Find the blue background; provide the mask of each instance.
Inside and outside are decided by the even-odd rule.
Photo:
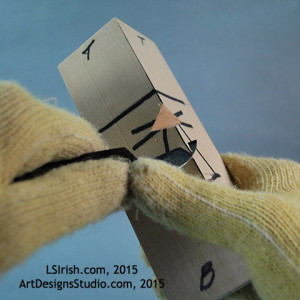
[[[245,152],[253,155],[291,158],[300,162],[300,146],[299,139],[300,117],[300,1],[241,1],[237,0],[223,1],[136,1],[65,1],[15,1],[1,0],[0,5],[0,78],[7,80],[16,80],[41,99],[57,97],[59,106],[77,113],[56,66],[113,17],[117,17],[156,42],[203,124],[220,152]],[[54,264],[86,266],[103,266],[110,268],[115,264],[138,264],[139,275],[131,278],[137,283],[139,278],[152,278],[152,272],[145,265],[139,254],[139,244],[124,213],[117,213],[98,223],[89,226],[42,248],[24,262],[2,276],[0,280],[0,299],[156,299],[153,290],[76,290],[18,289],[20,279],[29,280],[36,278],[49,279],[56,277],[45,274],[45,266]],[[67,275],[56,276],[63,280],[72,279]],[[86,280],[94,277],[86,275],[79,278]],[[122,278],[128,280],[130,275]]]

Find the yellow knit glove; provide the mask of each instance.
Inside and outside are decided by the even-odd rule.
[[[4,271],[31,253],[44,244],[101,218],[114,211],[120,207],[127,192],[128,167],[126,163],[108,158],[97,161],[93,160],[71,164],[54,169],[43,175],[27,181],[13,183],[14,178],[39,167],[48,162],[75,157],[87,152],[103,150],[105,146],[99,135],[89,123],[71,114],[38,101],[25,91],[16,85],[5,83],[0,83],[0,227],[0,272]]]
[[[222,157],[238,188],[217,185],[186,174],[181,170],[166,163],[147,159],[140,159],[132,164],[131,173],[131,187],[135,197],[135,204],[154,220],[189,236],[216,244],[233,250],[243,256],[249,269],[254,284],[260,297],[265,300],[287,300],[300,299],[300,165],[293,161],[258,158],[240,155],[227,154]]]

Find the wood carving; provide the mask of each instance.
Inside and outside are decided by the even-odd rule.
[[[136,156],[156,157],[180,146],[190,152],[189,142],[196,140],[198,144],[193,157],[185,167],[188,172],[225,185],[231,185],[230,180],[221,158],[190,104],[156,46],[151,40],[117,19],[113,19],[59,65],[59,69],[81,116],[90,121],[104,137],[112,148],[125,146]],[[173,231],[167,230],[140,213],[138,222],[135,218],[135,209],[131,209],[127,214],[149,261],[157,277],[165,280],[164,293],[168,299],[220,299],[243,285],[250,279],[244,264],[238,255],[228,250],[222,249],[206,243],[198,243]]]
[[[162,104],[158,115],[151,130],[152,131],[157,131],[173,127],[182,123],[182,121],[176,117],[177,116],[167,109],[166,105]]]

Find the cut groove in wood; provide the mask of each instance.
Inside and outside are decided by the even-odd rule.
[[[159,113],[151,130],[152,131],[156,131],[164,129],[173,127],[177,125],[181,124],[181,120],[174,115],[166,106],[167,105],[162,104]]]

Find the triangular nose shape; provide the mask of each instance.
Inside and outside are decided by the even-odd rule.
[[[152,131],[156,131],[161,130],[167,128],[173,127],[180,124],[181,122],[181,120],[176,117],[163,103],[158,114],[154,124],[151,130]]]

